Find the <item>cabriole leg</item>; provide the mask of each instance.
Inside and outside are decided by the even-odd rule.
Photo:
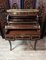
[[[12,49],[12,44],[10,40],[9,39],[10,48],[10,52]]]
[[[34,46],[34,50],[36,50],[36,48],[37,40],[35,40]]]

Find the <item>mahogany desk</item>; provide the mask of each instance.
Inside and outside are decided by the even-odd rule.
[[[38,14],[39,10],[35,9],[11,9],[7,10],[8,15],[7,13],[7,25],[5,27],[5,39],[9,40],[10,46],[10,50],[12,50],[11,40],[12,41],[13,41],[17,39],[24,40],[33,40],[31,41],[35,40],[34,49],[36,49],[36,45],[37,41],[40,37],[40,26],[38,22]]]

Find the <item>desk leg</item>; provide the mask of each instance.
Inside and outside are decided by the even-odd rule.
[[[10,40],[9,39],[10,48],[10,52],[12,49],[12,44]]]
[[[35,40],[34,46],[34,50],[36,50],[36,48],[37,40]]]

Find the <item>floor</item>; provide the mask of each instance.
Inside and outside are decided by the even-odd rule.
[[[12,42],[12,46],[13,50],[11,51],[10,52],[10,47],[9,42],[4,39],[2,39],[1,35],[0,38],[0,60],[46,60],[46,37],[42,38],[44,39],[38,40],[36,49],[38,50],[33,50],[34,41],[32,41],[26,40],[28,41],[24,40],[26,41],[21,40],[17,40]]]

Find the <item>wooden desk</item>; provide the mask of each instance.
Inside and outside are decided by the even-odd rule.
[[[36,42],[40,37],[40,26],[37,19],[38,18],[38,14],[39,10],[35,9],[9,9],[11,10],[7,10],[8,15],[7,16],[7,21],[8,25],[5,26],[5,38],[7,39],[8,37],[10,44],[10,48],[11,46],[11,40],[19,39],[21,40],[24,39],[22,40],[26,39],[31,40],[35,40],[34,50],[35,48],[36,50]],[[12,48],[9,49],[12,50]]]

